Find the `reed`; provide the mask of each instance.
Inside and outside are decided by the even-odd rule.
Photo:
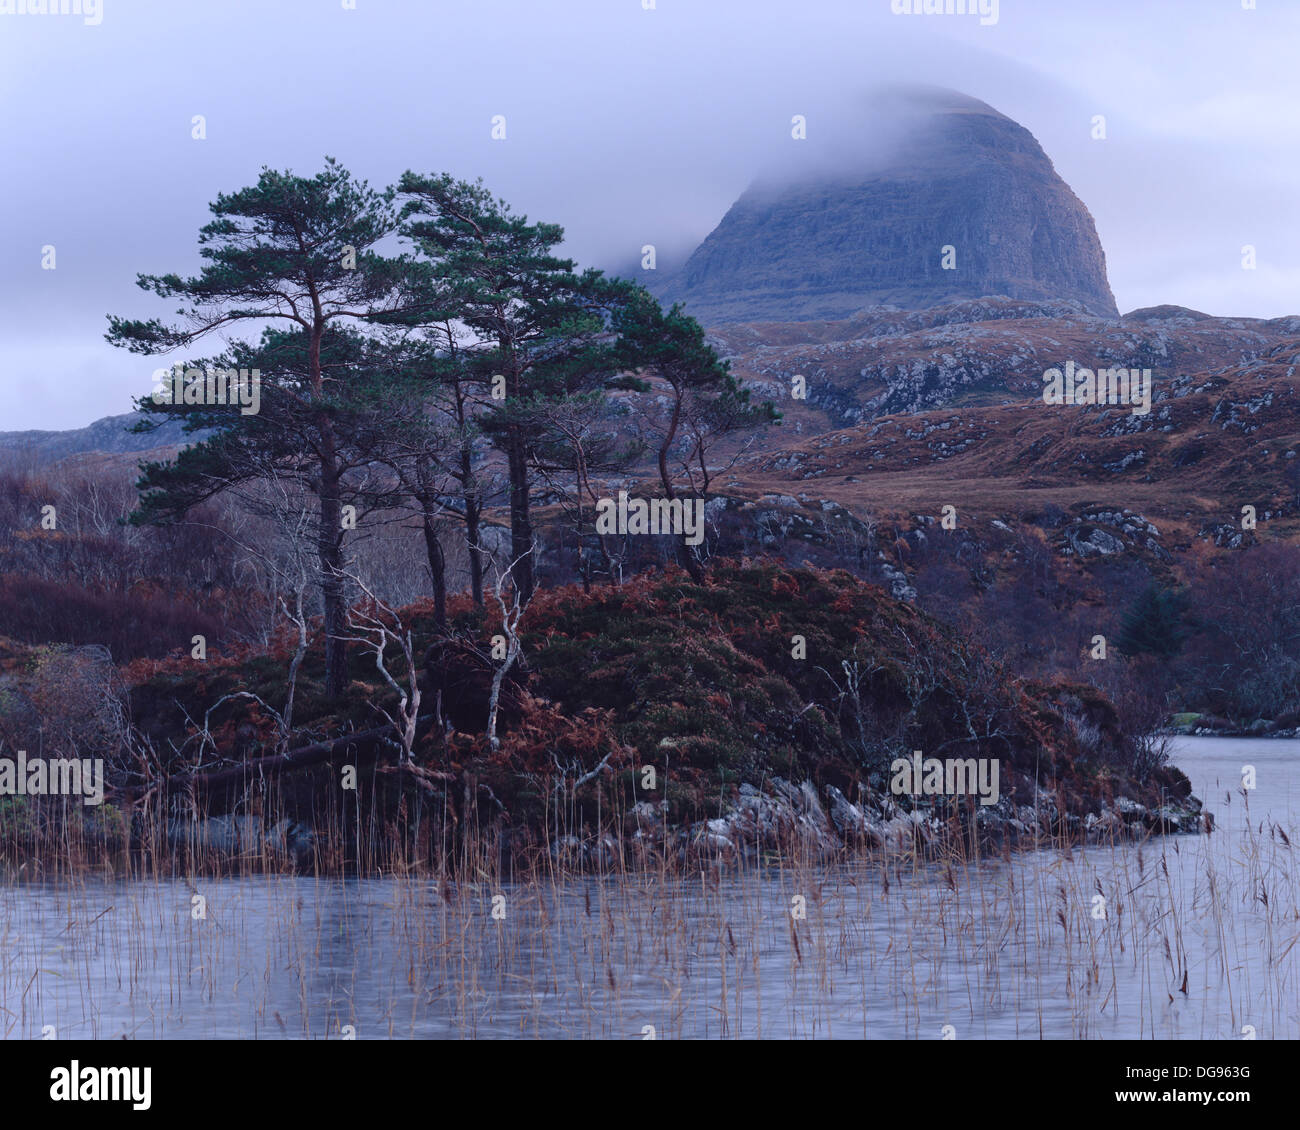
[[[595,867],[576,865],[572,843],[540,840],[525,854],[506,854],[494,829],[448,830],[423,824],[413,833],[339,809],[321,838],[319,870],[306,875],[268,849],[228,858],[167,853],[164,811],[114,838],[64,811],[6,819],[0,844],[0,1028],[7,1037],[72,1036],[384,1037],[393,1036],[636,1038],[788,1036],[1014,1038],[1238,1037],[1249,1024],[1263,1039],[1299,1036],[1300,888],[1293,845],[1300,827],[1252,814],[1242,793],[1236,820],[1212,836],[1164,837],[1085,846],[1045,837],[1038,850],[989,856],[957,834],[934,850],[877,854],[848,845],[835,859],[817,857],[796,839],[772,851],[720,858],[701,851],[639,853],[621,836]],[[610,835],[627,813],[604,813]]]

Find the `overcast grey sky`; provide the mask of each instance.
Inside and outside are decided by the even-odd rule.
[[[164,360],[136,357],[104,343],[105,314],[168,315],[171,308],[134,287],[136,273],[190,272],[198,266],[196,235],[216,194],[252,183],[263,164],[311,175],[327,153],[379,186],[409,169],[477,177],[530,217],[564,224],[570,253],[582,263],[615,268],[636,262],[642,244],[653,243],[668,267],[704,237],[762,167],[791,157],[790,117],[806,115],[809,148],[819,144],[818,123],[848,113],[871,85],[902,79],[950,86],[982,99],[1029,128],[1096,219],[1120,310],[1172,302],[1224,315],[1300,314],[1300,1],[1160,0],[1001,0],[994,25],[973,16],[894,15],[890,0],[658,0],[651,11],[637,0],[359,0],[147,0],[104,0],[98,25],[76,15],[1,14],[23,0],[0,0],[0,120],[6,196],[0,224],[0,430],[72,427],[128,408]],[[1258,269],[1242,270],[1241,247],[1257,247]],[[505,115],[507,140],[491,139],[491,118]],[[193,115],[206,117],[206,140],[191,139]],[[1106,115],[1106,141],[1091,138],[1096,114]],[[44,246],[55,246],[56,269],[41,269]]]

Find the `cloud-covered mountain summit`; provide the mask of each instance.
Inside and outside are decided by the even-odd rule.
[[[854,122],[830,124],[831,138],[817,139],[818,122],[809,123],[807,141],[790,140],[790,146],[808,145],[811,157],[792,158],[789,167],[764,173],[737,201],[679,271],[655,288],[705,323],[840,319],[877,304],[918,310],[950,301],[994,295],[1027,300],[1077,299],[1090,313],[1114,318],[1118,312],[1107,280],[1105,258],[1091,214],[1061,178],[1031,132],[981,101],[950,90],[907,87],[876,96]]]

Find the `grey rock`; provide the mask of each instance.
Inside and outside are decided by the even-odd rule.
[[[926,88],[897,90],[865,107],[858,119],[821,143],[850,156],[832,168],[809,159],[798,173],[762,178],[748,189],[680,270],[656,285],[664,299],[686,303],[687,312],[707,323],[838,319],[877,306],[919,310],[954,300],[996,296],[1033,300],[1075,300],[1090,314],[1118,318],[1094,221],[1028,130],[982,102],[954,91]],[[943,248],[955,247],[956,269],[943,269]]]
[[[228,858],[247,856],[291,859],[301,863],[307,862],[315,851],[316,836],[310,828],[293,820],[283,819],[267,828],[259,818],[243,815],[221,815],[198,820],[172,819],[167,822],[166,833],[168,844],[175,849]]]

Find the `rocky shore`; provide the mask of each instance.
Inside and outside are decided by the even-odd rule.
[[[1034,803],[1018,804],[1008,796],[993,805],[965,809],[940,803],[907,807],[886,795],[872,794],[865,803],[853,803],[833,784],[819,791],[808,781],[799,786],[775,776],[759,787],[743,783],[724,815],[676,827],[665,822],[661,808],[647,802],[638,803],[625,821],[623,844],[609,833],[583,839],[570,835],[551,846],[554,859],[564,865],[597,868],[660,857],[681,863],[692,859],[724,864],[771,853],[800,859],[825,860],[855,849],[890,856],[914,855],[931,856],[952,849],[973,849],[983,854],[1065,843],[1095,844],[1142,839],[1152,835],[1212,833],[1215,819],[1191,793],[1152,807],[1122,795],[1084,815],[1059,810],[1055,795],[1039,788]]]

